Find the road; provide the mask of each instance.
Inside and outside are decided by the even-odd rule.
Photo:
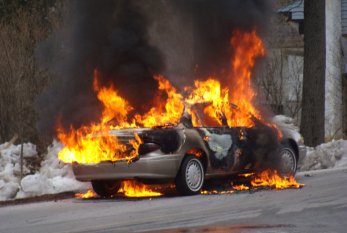
[[[309,173],[300,173],[296,176],[299,182],[305,183],[305,188],[277,191],[265,190],[252,193],[244,192],[221,195],[201,195],[185,197],[178,196],[136,200],[131,199],[93,200],[86,200],[68,199],[64,200],[0,207],[0,233],[32,233],[93,232],[97,233],[116,232],[164,232],[168,233],[183,232],[238,232],[265,233],[278,232],[282,233],[289,232],[347,232],[347,168],[339,170],[325,170]]]

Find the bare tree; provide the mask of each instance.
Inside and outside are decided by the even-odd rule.
[[[272,111],[276,114],[283,114],[284,95],[283,94],[284,83],[283,70],[283,55],[282,50],[273,50],[269,55],[264,64],[262,71],[258,73],[255,80],[257,85],[261,89],[267,104],[267,105],[271,106]]]
[[[15,134],[19,134],[22,139],[33,141],[37,141],[38,137],[36,129],[36,114],[34,106],[35,97],[40,93],[47,82],[48,77],[46,73],[38,68],[34,54],[35,48],[38,42],[44,38],[48,33],[49,28],[43,23],[45,19],[43,19],[41,14],[34,8],[29,10],[20,8],[15,13],[11,20],[0,22],[0,41],[2,49],[0,51],[0,142],[7,141]]]
[[[288,112],[288,115],[296,120],[297,124],[298,125],[299,125],[302,105],[301,106],[302,96],[302,89],[303,59],[300,57],[294,56],[294,58],[289,63],[289,68],[290,72],[289,76],[290,84],[288,85],[290,90],[290,93],[287,100],[286,101],[286,108]]]

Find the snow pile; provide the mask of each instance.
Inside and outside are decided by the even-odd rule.
[[[6,144],[0,145],[0,200],[6,200],[16,198],[22,198],[47,194],[59,193],[66,191],[74,191],[88,188],[88,185],[84,183],[76,181],[74,177],[70,166],[60,162],[57,156],[58,152],[62,149],[62,145],[55,141],[48,149],[47,153],[42,161],[40,170],[35,172],[35,174],[27,175],[20,181],[20,155],[21,145],[12,145],[6,148]],[[36,146],[30,143],[24,143],[23,156],[24,158],[37,157]],[[23,174],[29,174],[29,169],[24,162]]]
[[[347,165],[347,140],[338,140],[322,144],[314,148],[307,147],[307,154],[304,160],[300,170],[303,171],[323,169],[329,168],[333,168],[346,167]]]
[[[88,184],[80,182],[75,179],[70,165],[65,164],[59,161],[57,154],[62,149],[62,145],[58,142],[54,141],[52,146],[49,147],[44,159],[42,163],[39,171],[33,175],[29,175],[23,178],[21,182],[21,186],[22,188],[17,195],[17,198],[47,194],[59,193],[67,191],[74,191],[88,188]]]
[[[5,200],[9,199],[14,198],[19,190],[20,174],[20,163],[21,145],[9,145],[6,143],[0,145],[0,200]],[[36,146],[30,143],[23,143],[23,158],[29,158],[37,156]],[[24,162],[23,171],[24,174],[30,171]]]

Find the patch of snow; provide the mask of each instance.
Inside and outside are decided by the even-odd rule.
[[[24,143],[23,146],[23,157],[26,158],[30,158],[35,157],[39,154],[37,154],[36,145],[29,143]]]
[[[320,145],[314,148],[307,147],[307,154],[304,160],[300,170],[303,171],[323,169],[332,168],[347,167],[347,140],[333,140],[333,141],[326,143]]]
[[[89,188],[90,184],[79,182],[75,179],[70,165],[65,164],[59,161],[58,156],[58,152],[62,149],[62,145],[55,141],[48,149],[43,161],[42,161],[40,170],[33,174],[26,175],[21,181],[20,178],[20,161],[21,145],[8,145],[5,143],[0,145],[0,200],[7,200],[17,198],[22,198],[47,194],[60,193],[60,192],[80,190]],[[23,155],[24,159],[29,159],[37,156],[36,145],[29,143],[23,143]],[[30,172],[25,162],[23,168],[23,173],[27,174]]]
[[[53,141],[53,144],[49,147],[46,155],[45,156],[40,169],[36,174],[26,176],[22,179],[21,184],[22,190],[17,194],[17,198],[22,197],[37,196],[45,194],[50,194],[59,193],[67,191],[75,191],[89,188],[89,184],[77,181],[74,177],[72,170],[70,165],[65,164],[58,159],[58,152],[62,149],[62,145],[56,141]]]
[[[19,189],[20,175],[20,161],[21,145],[9,145],[6,143],[0,145],[0,200],[5,200],[10,199],[15,197]],[[36,149],[35,145],[26,142],[23,146],[23,156],[28,155],[28,157],[32,156],[37,155]],[[24,163],[23,170],[24,173],[28,173],[29,170]],[[28,148],[28,153],[26,151]]]

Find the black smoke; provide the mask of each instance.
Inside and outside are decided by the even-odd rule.
[[[270,1],[266,0],[203,0],[178,0],[174,1],[178,12],[181,12],[188,19],[190,18],[193,22],[194,53],[193,56],[194,65],[197,65],[196,74],[197,77],[205,77],[214,74],[222,78],[229,69],[231,56],[233,52],[230,43],[230,39],[234,30],[238,29],[245,31],[257,30],[258,33],[265,34],[268,26],[272,9],[272,5]]]
[[[101,85],[108,85],[113,83],[122,96],[126,98],[137,111],[144,111],[144,106],[150,102],[154,95],[157,85],[152,75],[163,72],[163,60],[159,51],[148,43],[148,21],[135,1],[123,0],[114,1],[110,0],[97,1],[91,0],[81,0],[79,1],[67,1],[68,7],[68,12],[65,16],[61,29],[54,33],[47,41],[43,42],[37,50],[38,57],[41,64],[48,69],[53,78],[48,88],[37,100],[39,114],[40,112],[39,129],[54,131],[57,116],[65,129],[71,125],[77,127],[82,124],[97,120],[101,111],[101,107],[96,98],[92,88],[93,78],[93,71],[96,67],[101,74]]]
[[[121,95],[125,97],[138,112],[145,112],[156,93],[157,83],[153,78],[154,74],[163,73],[175,78],[175,72],[180,73],[179,80],[169,80],[174,83],[182,85],[191,84],[193,79],[223,73],[228,67],[232,52],[229,42],[232,31],[237,28],[247,30],[256,29],[260,32],[265,31],[271,7],[269,0],[148,0],[144,1],[136,0],[77,0],[67,1],[67,11],[60,29],[56,31],[38,47],[37,52],[38,61],[44,68],[48,70],[52,79],[50,84],[37,101],[38,112],[40,113],[38,126],[41,130],[53,132],[58,116],[65,129],[70,125],[77,126],[97,120],[101,111],[101,107],[92,89],[93,71],[96,67],[101,72],[101,81],[102,85],[114,84]],[[190,66],[179,64],[188,61],[182,57],[192,57]],[[166,72],[165,63],[171,62],[170,67],[170,72]],[[175,25],[170,27],[171,19],[179,19]],[[150,31],[153,24],[157,25],[157,30]],[[188,46],[176,46],[186,42]],[[191,39],[183,39],[189,34]],[[153,43],[153,39],[162,43]],[[187,68],[183,73],[181,67]],[[166,59],[170,56],[175,59]],[[191,51],[185,50],[192,47]]]

